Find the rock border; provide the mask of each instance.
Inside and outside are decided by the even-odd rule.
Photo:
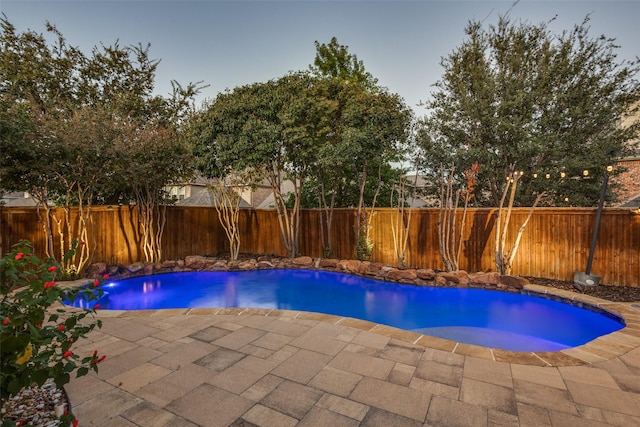
[[[242,271],[266,269],[310,269],[345,273],[383,281],[419,286],[475,288],[513,292],[519,293],[529,281],[518,276],[502,275],[496,272],[483,272],[469,273],[463,270],[448,272],[442,272],[427,268],[394,268],[381,263],[346,259],[313,258],[308,256],[289,258],[266,256],[234,261],[224,258],[193,255],[177,260],[171,260],[156,264],[139,262],[128,265],[108,265],[104,263],[92,264],[88,269],[88,277],[92,279],[101,277],[107,274],[113,279],[122,279],[163,273],[209,271]]]

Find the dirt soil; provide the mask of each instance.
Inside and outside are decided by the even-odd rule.
[[[640,287],[602,285],[591,287],[585,287],[581,290],[577,289],[572,281],[563,281],[559,280],[533,277],[524,277],[533,284],[546,286],[563,289],[596,297],[615,302],[640,302]]]

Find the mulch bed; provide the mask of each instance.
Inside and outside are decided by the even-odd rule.
[[[614,302],[640,302],[640,287],[602,285],[591,287],[583,287],[582,291],[575,287],[573,282],[542,278],[532,277],[525,277],[529,282],[533,284],[552,287],[571,291],[600,298]]]

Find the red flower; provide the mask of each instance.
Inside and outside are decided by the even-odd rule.
[[[68,344],[69,342],[70,344],[74,342],[74,340],[71,336],[68,340]]]
[[[57,329],[60,331],[63,331],[65,329],[65,325],[63,324],[59,324],[61,325],[58,325]]]
[[[51,266],[48,268],[48,272],[55,272],[57,269],[57,267],[55,266]]]
[[[24,253],[22,252],[19,253],[15,255],[15,260],[20,260],[24,257]]]
[[[77,427],[78,425],[78,421],[79,420],[75,419],[72,424],[73,427]]]
[[[74,353],[70,350],[66,351],[63,355],[63,358],[67,358],[71,356]]]
[[[103,279],[107,280],[109,278],[109,274],[104,274],[103,277]]]
[[[105,360],[106,356],[107,355],[103,355],[98,359],[96,359],[91,362],[94,366],[101,362]]]
[[[98,279],[96,279],[93,281],[93,285],[97,287],[97,285],[98,287],[100,283]]]
[[[56,285],[55,281],[52,281],[44,283],[44,289],[49,289],[47,288],[55,287]]]
[[[9,323],[10,319],[8,316],[2,321],[3,325],[7,325]]]
[[[100,307],[100,305],[99,304],[95,304],[94,306],[94,310],[98,310]]]
[[[94,350],[93,357],[97,357],[98,351],[96,350]]]

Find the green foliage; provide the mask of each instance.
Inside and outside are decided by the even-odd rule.
[[[219,95],[206,112],[199,117],[199,124],[191,125],[201,133],[196,137],[195,150],[199,169],[205,176],[220,178],[250,170],[257,172],[259,176],[266,176],[274,193],[276,207],[281,217],[281,236],[290,256],[297,256],[297,237],[299,233],[299,222],[298,217],[302,187],[310,175],[312,165],[316,162],[318,149],[322,144],[328,129],[330,104],[323,96],[324,87],[321,80],[312,77],[307,73],[292,73],[276,80],[244,86]],[[292,207],[287,207],[286,195],[281,192],[283,179],[294,183]]]
[[[95,47],[89,55],[68,43],[58,29],[50,24],[46,25],[47,32],[55,38],[51,44],[46,36],[29,30],[20,34],[4,16],[0,21],[0,97],[3,109],[0,118],[0,127],[3,131],[3,155],[0,159],[0,178],[6,190],[29,191],[43,203],[47,200],[88,204],[108,201],[130,202],[131,188],[121,185],[132,181],[128,179],[116,179],[114,172],[127,155],[126,149],[136,141],[137,134],[131,135],[130,130],[160,134],[166,129],[177,132],[181,123],[191,113],[193,96],[200,90],[194,83],[184,87],[172,81],[173,91],[168,98],[153,95],[155,76],[159,61],[149,58],[149,46],[123,46],[118,45]],[[145,149],[148,160],[167,151],[166,144],[157,147],[150,143]],[[50,160],[43,164],[42,157]]]
[[[363,226],[359,228],[359,232],[358,237],[356,248],[356,259],[362,261],[371,261],[373,252],[373,244],[366,231],[366,225],[363,224]]]
[[[639,123],[623,130],[619,125],[622,115],[635,111],[640,97],[640,86],[635,77],[639,70],[640,60],[620,63],[616,62],[615,41],[604,36],[593,38],[589,35],[588,18],[580,25],[559,35],[552,34],[545,24],[514,23],[507,17],[500,17],[498,24],[483,30],[481,22],[470,22],[465,31],[468,38],[442,62],[444,74],[427,106],[431,111],[420,127],[418,141],[423,151],[423,171],[435,175],[439,165],[455,164],[460,184],[465,180],[461,173],[478,161],[482,166],[475,195],[481,205],[496,206],[499,202],[504,180],[511,170],[524,172],[521,183],[523,190],[516,199],[516,205],[531,205],[537,194],[547,191],[549,196],[547,203],[563,207],[567,195],[571,206],[592,206],[596,204],[605,166],[626,153],[624,142],[638,135]],[[588,178],[582,178],[585,169],[590,171]],[[541,178],[550,174],[550,179],[535,179],[534,174]]]
[[[70,382],[72,372],[79,377],[93,370],[97,372],[99,362],[105,358],[96,354],[83,358],[73,353],[72,348],[78,341],[97,327],[101,327],[101,321],[93,319],[97,304],[92,309],[72,310],[62,308],[61,303],[79,298],[90,305],[102,295],[99,285],[103,280],[97,280],[89,287],[64,287],[54,282],[60,271],[60,265],[51,259],[41,260],[33,254],[29,242],[22,241],[0,260],[0,396],[3,401],[23,388],[34,384],[41,385],[51,377],[59,388]],[[74,416],[68,415],[60,422],[70,422]]]
[[[357,206],[360,197],[359,188],[354,182],[358,177],[357,171],[344,169],[345,176],[334,182],[329,178],[328,174],[315,175],[306,182],[302,192],[302,207],[309,209],[317,208],[323,186],[325,190],[325,198],[335,197],[334,208],[352,208]],[[388,163],[382,165],[380,179],[382,180],[377,200],[377,207],[390,207],[392,194],[394,193],[394,184],[402,180],[405,171],[394,167]],[[372,205],[378,183],[377,171],[368,166],[369,173],[367,174],[363,197],[364,204],[368,207]],[[394,199],[394,205],[398,201]]]
[[[315,41],[316,53],[314,64],[310,66],[310,70],[315,74],[324,77],[335,79],[344,82],[351,82],[371,90],[377,90],[377,79],[367,72],[362,61],[358,59],[356,55],[348,52],[348,46],[340,45],[336,37],[332,37],[331,41],[327,44]]]
[[[54,40],[32,31],[18,33],[5,16],[0,21],[0,99],[3,107],[0,116],[0,128],[3,132],[3,155],[0,159],[0,181],[4,190],[30,192],[39,204],[44,207],[41,219],[47,239],[46,254],[63,263],[64,270],[80,273],[91,255],[91,208],[94,203],[153,204],[164,199],[163,186],[190,176],[192,161],[190,150],[180,132],[181,125],[193,108],[192,99],[199,90],[194,83],[184,87],[172,81],[173,91],[168,98],[153,95],[155,75],[159,61],[149,59],[149,46],[132,46],[122,47],[118,44],[96,47],[87,55],[78,48],[70,45],[54,26],[47,24],[46,29]],[[74,239],[88,243],[66,265],[62,258]],[[52,201],[65,210],[63,217],[55,217],[48,204]],[[79,207],[79,213],[73,223],[68,211],[71,206]],[[54,254],[53,240],[60,240],[60,254]]]

